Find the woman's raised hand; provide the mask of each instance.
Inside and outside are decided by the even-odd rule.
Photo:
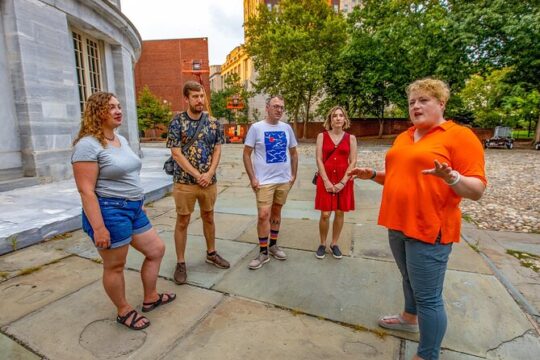
[[[373,169],[369,168],[357,167],[347,172],[348,177],[349,176],[353,176],[360,179],[366,180],[371,178],[373,174]]]

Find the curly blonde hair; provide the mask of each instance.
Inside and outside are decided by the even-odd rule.
[[[323,124],[323,126],[326,130],[330,130],[332,129],[331,124],[332,117],[334,113],[338,110],[341,110],[344,115],[345,121],[343,128],[344,130],[349,128],[350,126],[350,120],[345,109],[341,106],[334,106],[334,107],[330,109]]]
[[[103,147],[107,147],[107,143],[103,131],[102,123],[110,117],[109,108],[109,102],[112,97],[116,98],[115,94],[107,92],[95,92],[87,99],[83,116],[81,120],[81,126],[78,134],[76,138],[73,142],[73,146],[82,138],[86,136],[92,136],[98,140]]]
[[[417,80],[407,86],[406,91],[408,98],[412,92],[420,91],[424,92],[436,98],[445,105],[450,97],[450,90],[448,85],[443,81],[437,79],[429,78],[425,78],[423,79]]]

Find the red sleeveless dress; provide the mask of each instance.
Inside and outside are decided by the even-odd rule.
[[[324,164],[327,175],[330,181],[334,184],[339,183],[344,176],[349,165],[350,143],[350,134],[345,133],[340,143],[336,146],[327,131],[323,133],[322,155],[323,161],[327,159]],[[350,211],[355,209],[354,198],[354,184],[353,180],[349,180],[341,191],[337,193],[330,193],[326,191],[321,175],[317,180],[315,202],[315,209],[323,211],[333,211],[337,210],[344,211]],[[331,152],[332,156],[328,158]]]

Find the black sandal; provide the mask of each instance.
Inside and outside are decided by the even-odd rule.
[[[116,321],[121,324],[133,330],[141,330],[146,328],[150,325],[150,321],[144,316],[137,316],[139,315],[136,310],[132,310],[123,316],[118,315]],[[143,319],[147,319],[147,322],[140,326],[136,326],[137,322],[138,322]],[[132,319],[128,325],[127,320],[133,315]]]
[[[160,293],[162,294],[158,294],[158,298],[159,299],[154,302],[147,303],[143,303],[142,310],[142,312],[149,312],[162,305],[164,305],[173,301],[176,299],[176,294],[172,293]],[[163,299],[166,294],[168,299],[164,300]]]

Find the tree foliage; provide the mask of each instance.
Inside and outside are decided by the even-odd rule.
[[[261,4],[259,16],[250,20],[245,24],[247,31],[247,37],[246,48],[253,61],[258,73],[256,87],[257,91],[274,94],[279,93],[283,95],[291,116],[296,126],[301,113],[305,114],[303,120],[305,125],[312,117],[313,105],[322,93],[324,79],[323,75],[327,67],[346,40],[346,30],[345,21],[341,15],[336,13],[330,8],[325,0],[282,0],[277,8],[270,10],[265,6]]]
[[[171,109],[169,104],[163,101],[151,92],[147,85],[139,93],[137,101],[137,114],[139,129],[143,131],[147,129],[154,129],[159,125],[168,123],[172,114]]]

